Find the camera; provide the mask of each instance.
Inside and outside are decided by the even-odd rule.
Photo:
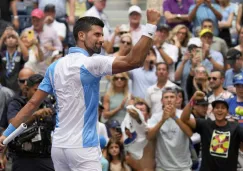
[[[118,126],[115,128],[116,132],[121,133],[122,133],[121,127],[119,126]]]

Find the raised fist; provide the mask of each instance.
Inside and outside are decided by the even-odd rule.
[[[193,100],[199,100],[204,98],[205,97],[205,93],[201,91],[196,91],[193,96],[193,98],[192,96]]]
[[[157,25],[158,21],[159,22],[161,14],[160,16],[160,12],[154,9],[148,9],[147,12],[147,23],[155,25]]]

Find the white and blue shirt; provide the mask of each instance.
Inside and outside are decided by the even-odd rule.
[[[101,77],[108,74],[112,74],[112,65],[114,58],[106,56],[97,55],[93,57],[88,57],[89,55],[87,51],[78,47],[73,47],[69,49],[69,54],[50,65],[47,70],[43,80],[38,89],[50,94],[54,94],[56,98],[57,106],[56,127],[53,136],[53,147],[66,148],[79,148],[96,147],[99,145],[98,132],[98,117],[99,93],[99,84]]]

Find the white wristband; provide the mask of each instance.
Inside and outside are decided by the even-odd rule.
[[[148,37],[152,39],[153,39],[155,33],[157,29],[157,26],[152,24],[149,24],[147,23],[144,30],[143,35]]]

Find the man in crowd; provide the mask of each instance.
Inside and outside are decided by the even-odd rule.
[[[150,106],[152,115],[153,114],[162,111],[162,106],[161,101],[162,95],[162,91],[164,87],[177,87],[177,85],[171,82],[168,77],[169,73],[169,66],[165,63],[161,62],[156,64],[156,69],[157,83],[154,85],[150,86],[147,90],[145,97],[145,99],[148,105]]]
[[[51,64],[47,71],[45,76],[38,89],[29,102],[21,110],[11,122],[6,130],[0,138],[0,146],[3,148],[2,142],[22,123],[26,121],[31,116],[41,103],[50,93],[56,95],[58,113],[57,117],[56,128],[53,135],[52,148],[51,152],[55,170],[61,171],[82,170],[96,170],[101,171],[99,142],[97,133],[98,105],[98,101],[99,82],[102,76],[124,72],[141,66],[144,62],[152,42],[152,38],[156,30],[156,25],[160,18],[159,12],[150,8],[147,12],[147,24],[144,34],[138,42],[127,56],[119,56],[115,58],[111,58],[108,56],[92,55],[101,53],[102,42],[104,42],[103,35],[103,31],[104,23],[99,19],[95,17],[83,17],[78,20],[74,27],[74,36],[76,41],[77,47],[73,47],[69,49],[69,54],[65,57]]]
[[[149,128],[147,134],[148,141],[156,138],[157,142],[156,143],[156,156],[155,154],[156,162],[156,171],[173,170],[177,170],[190,171],[191,165],[192,165],[191,156],[189,148],[189,140],[188,136],[191,137],[192,133],[183,122],[179,119],[181,115],[182,111],[176,108],[177,90],[169,87],[168,88],[164,88],[162,96],[161,103],[163,103],[163,110],[164,111],[152,114],[152,117],[148,120],[148,124]]]

